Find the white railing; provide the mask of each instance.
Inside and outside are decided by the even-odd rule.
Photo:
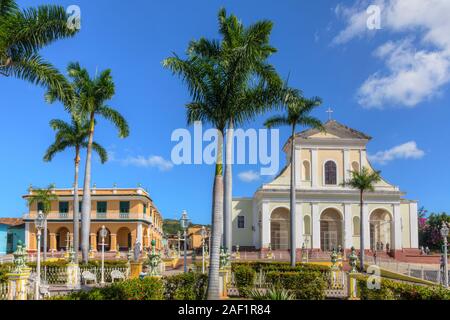
[[[378,266],[383,269],[408,276],[424,280],[437,283],[441,283],[443,276],[439,265],[415,264],[408,263],[404,262],[399,262],[392,259],[389,259],[377,257],[376,262],[373,256],[366,256],[366,263]]]

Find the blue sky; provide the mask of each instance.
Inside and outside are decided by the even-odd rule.
[[[115,183],[124,187],[134,187],[141,183],[150,193],[165,218],[178,218],[184,208],[195,222],[208,223],[210,218],[213,166],[171,166],[167,164],[174,144],[170,139],[173,129],[186,127],[184,104],[190,100],[187,91],[180,80],[162,67],[161,61],[173,52],[183,54],[190,40],[202,37],[217,38],[217,11],[223,6],[236,15],[247,25],[260,19],[271,19],[274,23],[271,42],[279,51],[270,60],[284,78],[290,73],[290,85],[301,88],[307,96],[321,96],[325,105],[314,114],[323,120],[327,119],[326,108],[333,107],[335,120],[375,137],[368,147],[376,168],[382,170],[383,176],[406,192],[408,198],[417,200],[430,211],[450,211],[447,199],[450,185],[448,162],[449,76],[449,45],[441,34],[447,34],[449,24],[445,22],[450,9],[443,0],[441,6],[431,10],[429,19],[421,18],[422,2],[410,0],[407,14],[392,1],[372,1],[382,7],[381,30],[368,30],[360,23],[369,3],[362,1],[342,4],[338,1],[261,0],[233,1],[199,0],[193,1],[95,0],[39,1],[32,4],[57,3],[66,7],[75,3],[81,8],[82,30],[75,38],[57,42],[42,52],[45,58],[64,71],[68,62],[78,61],[92,72],[111,67],[116,85],[116,95],[110,103],[128,119],[131,129],[130,138],[119,140],[115,129],[109,124],[99,120],[95,139],[110,151],[113,160],[102,166],[96,157],[93,163],[93,181],[100,187],[110,187]],[[0,77],[3,115],[1,140],[0,193],[0,216],[21,216],[27,209],[22,197],[29,185],[45,186],[54,181],[58,187],[70,187],[73,182],[73,155],[70,151],[59,155],[50,163],[43,163],[42,156],[54,135],[47,122],[55,118],[69,119],[61,105],[47,105],[43,98],[44,90],[19,80]],[[268,178],[257,178],[249,182],[242,181],[238,175],[244,172],[259,171],[257,166],[235,165],[234,170],[234,196],[250,196]],[[266,114],[247,126],[261,128]],[[288,137],[288,129],[282,128],[280,144]],[[23,8],[29,1],[18,1]],[[398,18],[402,11],[408,18]]]

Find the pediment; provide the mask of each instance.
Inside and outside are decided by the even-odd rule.
[[[324,132],[317,129],[309,129],[297,134],[296,133],[296,137],[307,139],[315,138],[343,139],[356,139],[371,140],[371,137],[357,130],[353,129],[338,122],[334,120],[330,120],[324,124]]]

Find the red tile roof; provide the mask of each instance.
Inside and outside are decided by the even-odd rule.
[[[24,224],[24,223],[23,219],[19,218],[0,218],[0,224],[2,224],[12,226],[16,226]]]

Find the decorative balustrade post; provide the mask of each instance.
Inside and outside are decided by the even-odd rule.
[[[28,286],[28,280],[30,276],[31,269],[26,266],[26,258],[27,254],[25,248],[19,239],[17,246],[17,250],[13,253],[14,257],[13,264],[14,262],[14,267],[10,273],[6,274],[8,281],[8,291],[7,300],[27,300],[28,292],[27,288]]]
[[[160,263],[161,265],[161,255],[160,253],[156,253],[156,241],[153,239],[151,243],[152,247],[151,253],[148,254],[148,264],[150,268],[150,271],[148,275],[154,277],[159,277],[161,274]]]
[[[69,253],[69,263],[68,263],[66,272],[67,276],[67,280],[66,284],[68,288],[74,289],[78,289],[80,286],[80,270],[79,266],[75,261],[75,257],[76,253],[72,248]]]
[[[231,278],[230,276],[231,272],[230,255],[228,251],[222,247],[221,247],[220,251],[219,262],[220,270],[219,268],[220,288],[221,298],[225,300],[228,296],[228,285]]]
[[[348,257],[349,262],[351,269],[349,272],[348,276],[349,288],[349,300],[356,300],[358,299],[357,292],[357,273],[358,275],[357,267],[357,263],[358,257],[356,254],[355,248],[353,247],[352,246],[350,255]]]

